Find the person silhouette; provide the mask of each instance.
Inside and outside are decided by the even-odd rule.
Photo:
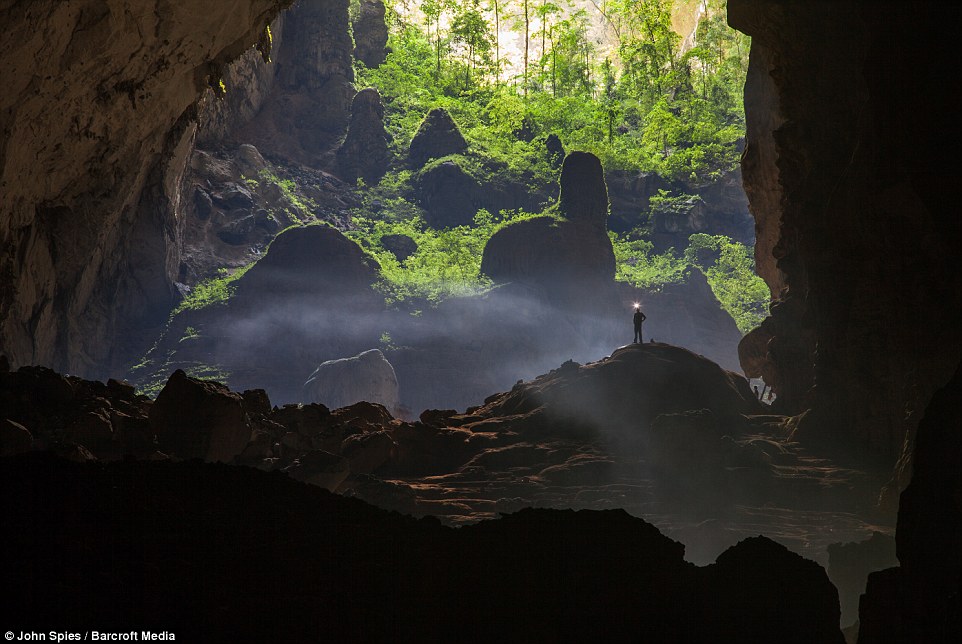
[[[634,332],[634,343],[642,343],[642,323],[646,320],[646,316],[642,311],[639,304],[634,304],[635,311],[633,316]]]

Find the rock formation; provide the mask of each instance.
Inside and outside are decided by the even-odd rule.
[[[236,389],[263,387],[283,403],[299,399],[304,381],[320,362],[342,356],[344,351],[359,352],[377,343],[383,328],[378,320],[384,301],[371,287],[378,277],[378,265],[355,244],[331,226],[321,224],[289,229],[277,235],[264,256],[240,277],[229,284],[226,301],[216,301],[196,309],[187,309],[174,316],[159,341],[133,376],[139,384],[159,387],[170,370],[181,368],[189,374],[225,379]]]
[[[684,548],[644,521],[615,510],[600,512],[530,510],[457,530],[384,511],[281,476],[199,462],[80,464],[37,454],[12,460],[0,472],[0,506],[17,529],[0,534],[0,564],[21,591],[6,599],[8,613],[17,615],[25,629],[41,630],[88,619],[106,628],[128,628],[133,623],[189,641],[296,641],[320,638],[374,641],[584,641],[601,633],[610,641],[842,642],[834,591],[820,568],[761,537],[739,544],[706,569],[683,561]],[[89,580],[102,578],[104,569],[111,573],[92,593]]]
[[[527,184],[502,178],[509,171],[500,164],[484,161],[483,177],[476,177],[464,168],[471,162],[462,157],[457,156],[424,168],[417,174],[414,185],[414,195],[417,202],[424,210],[426,222],[433,228],[440,229],[473,224],[474,217],[478,210],[485,209],[492,213],[508,210],[540,211],[551,198],[546,189],[531,189]]]
[[[376,183],[386,172],[390,159],[388,149],[388,137],[383,124],[383,108],[377,89],[367,88],[355,94],[351,109],[351,119],[346,138],[337,151],[338,165],[342,178],[352,183],[359,178],[370,184]]]
[[[280,158],[321,168],[329,168],[334,165],[336,148],[350,122],[351,106],[355,94],[353,66],[353,45],[348,26],[348,0],[306,0],[298,3],[285,17],[283,38],[276,52],[277,71],[270,96],[255,119],[234,133],[234,137],[255,144],[260,150]]]
[[[175,205],[194,131],[195,106],[209,84],[218,85],[220,69],[254,45],[288,1],[247,0],[229,5],[201,6],[188,3],[170,3],[155,11],[151,3],[128,0],[119,2],[34,3],[28,12],[20,4],[0,9],[5,35],[0,50],[5,88],[0,103],[0,189],[4,196],[0,212],[0,274],[0,330],[5,350],[14,365],[42,363],[74,373],[105,374],[114,358],[130,347],[102,342],[104,337],[120,337],[147,318],[152,323],[166,315],[175,296],[171,281],[179,266],[178,222],[156,203]]]
[[[933,391],[946,382],[959,361],[962,335],[959,274],[953,257],[962,237],[948,208],[960,162],[952,152],[960,136],[948,116],[958,110],[958,98],[931,75],[916,73],[937,61],[939,69],[955,69],[960,53],[950,45],[957,37],[956,10],[948,17],[942,3],[926,2],[909,8],[887,4],[870,13],[859,2],[842,2],[816,8],[781,2],[729,2],[729,23],[753,37],[745,99],[748,131],[743,163],[745,186],[756,221],[758,269],[779,302],[772,310],[767,357],[776,376],[776,394],[793,412],[811,408],[797,436],[828,441],[848,440],[857,448],[891,463],[907,461],[913,430]]]
[[[960,615],[960,576],[962,572],[962,510],[958,501],[962,496],[962,416],[958,402],[962,389],[962,367],[946,386],[934,395],[918,428],[913,463],[914,471],[911,482],[901,495],[896,536],[896,551],[900,566],[869,574],[867,589],[859,607],[860,628],[859,643],[866,644],[889,642],[956,642],[962,634]]]
[[[242,397],[218,383],[189,378],[183,371],[177,370],[172,375],[151,408],[149,416],[151,429],[157,437],[158,445],[161,450],[186,458],[200,458],[207,461],[230,462],[241,452],[251,439],[251,428],[245,411]]]
[[[411,142],[408,154],[409,160],[413,167],[421,169],[428,160],[459,153],[467,149],[467,144],[460,131],[448,112],[442,108],[436,108],[431,110],[420,125]]]
[[[558,209],[561,219],[545,216],[509,224],[493,235],[484,249],[481,271],[496,282],[512,282],[531,283],[545,290],[561,309],[571,305],[585,309],[598,304],[612,288],[615,270],[615,259],[605,225],[608,208],[607,193],[600,161],[590,153],[572,152],[566,157],[562,170]]]
[[[384,405],[392,414],[397,415],[399,407],[398,383],[393,366],[386,359],[380,350],[372,349],[353,357],[327,361],[318,366],[304,385],[304,402],[320,402],[332,408],[344,407],[358,402],[365,401]]]
[[[387,53],[386,48],[388,37],[388,32],[385,20],[385,7],[382,0],[361,0],[358,15],[352,24],[355,43],[354,57],[369,68],[378,67],[385,60]]]

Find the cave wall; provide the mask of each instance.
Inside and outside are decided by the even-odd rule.
[[[960,358],[960,273],[955,259],[961,238],[954,182],[960,171],[958,114],[962,112],[958,87],[960,10],[941,2],[901,3],[749,1],[729,0],[729,23],[753,38],[745,98],[748,131],[743,163],[744,182],[756,220],[758,269],[776,296],[770,320],[744,341],[743,362],[752,347],[773,381],[783,412],[810,411],[799,425],[800,438],[849,437],[858,449],[891,463],[910,454],[912,433],[933,391],[947,382]]]
[[[65,2],[48,1],[3,3],[0,19],[5,28],[0,50],[0,195],[0,349],[14,365],[44,363],[66,372],[104,376],[119,345],[105,340],[115,336],[126,337],[131,321],[147,319],[169,309],[173,295],[169,277],[178,265],[176,202],[169,209],[158,202],[173,201],[195,133],[196,103],[209,85],[216,84],[225,65],[257,43],[269,23],[291,2],[283,0],[240,0],[230,3],[149,2],[145,0]],[[155,193],[145,200],[145,189]]]

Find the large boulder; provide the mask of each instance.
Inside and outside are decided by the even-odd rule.
[[[412,140],[409,149],[409,161],[416,168],[422,168],[427,161],[433,158],[438,158],[462,152],[467,148],[467,144],[457,125],[446,110],[442,108],[435,108],[428,113]]]
[[[238,283],[237,292],[238,297],[274,297],[287,294],[312,294],[316,295],[355,294],[369,288],[377,278],[379,268],[376,262],[365,254],[359,246],[333,227],[321,224],[288,229],[276,237],[265,256],[250,269]]]
[[[399,406],[398,383],[393,366],[378,349],[371,349],[352,357],[327,361],[318,366],[304,385],[304,400],[320,402],[332,409],[348,406],[361,401],[380,403],[392,412],[396,412]]]
[[[462,169],[458,163],[452,160],[445,161],[424,169],[418,174],[416,182],[417,200],[424,210],[426,223],[436,229],[440,229],[472,224],[474,216],[484,201],[481,187],[476,179]]]
[[[483,252],[481,271],[496,282],[518,282],[534,284],[547,291],[552,300],[563,306],[599,308],[599,295],[610,291],[615,273],[615,257],[605,227],[608,208],[607,192],[600,160],[590,153],[574,152],[566,157],[562,170],[558,210],[560,217],[546,216],[520,221],[502,228],[490,238]]]
[[[736,421],[743,414],[757,413],[761,408],[744,378],[723,369],[713,362],[682,348],[658,343],[626,345],[614,351],[608,359],[582,366],[572,362],[532,381],[519,384],[509,392],[492,397],[485,406],[474,413],[481,417],[507,417],[539,411],[550,424],[552,419],[576,424],[586,430],[609,432],[629,431],[635,434],[660,415],[703,409],[710,410],[721,422]]]
[[[230,391],[227,387],[219,383],[191,378],[183,370],[175,370],[149,411],[150,428],[156,435],[160,449],[182,458],[200,458],[207,461],[229,462],[242,452],[250,440],[252,433],[241,395]]]
[[[783,546],[763,536],[743,540],[720,555],[715,563],[702,571],[703,592],[712,599],[708,604],[695,600],[694,619],[709,626],[709,632],[730,633],[737,629],[739,636],[730,640],[723,637],[718,641],[809,643],[844,644],[845,640],[839,628],[839,609],[837,592],[820,565],[791,552]]]
[[[341,176],[351,183],[362,177],[366,183],[376,183],[385,173],[389,164],[388,137],[383,124],[383,108],[379,94],[375,88],[367,88],[360,91],[353,99],[351,110],[351,119],[346,138],[338,150],[337,155]]]
[[[375,68],[384,62],[387,52],[388,29],[385,20],[385,6],[382,0],[361,0],[357,18],[353,22],[353,33],[355,42],[354,57],[369,68]]]

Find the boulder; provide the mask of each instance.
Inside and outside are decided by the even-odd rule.
[[[350,474],[350,465],[347,458],[322,450],[312,450],[300,456],[289,466],[284,471],[294,479],[333,491],[337,489]]]
[[[383,124],[383,107],[377,90],[373,88],[366,88],[357,93],[352,102],[350,123],[346,137],[337,152],[338,163],[342,178],[352,184],[359,178],[370,184],[376,183],[385,173],[389,164],[388,137]]]
[[[369,474],[392,459],[397,449],[397,444],[386,431],[379,431],[370,433],[354,434],[344,439],[340,451],[341,455],[348,459],[350,463],[350,469],[352,473]]]
[[[703,569],[701,590],[711,601],[706,603],[696,600],[692,616],[707,626],[708,632],[731,633],[737,629],[739,637],[728,641],[751,642],[774,642],[845,644],[839,625],[838,594],[819,563],[801,557],[766,537],[759,536],[746,539],[722,553],[713,565]]]
[[[434,108],[427,115],[414,136],[411,142],[408,155],[410,163],[416,168],[422,168],[431,158],[438,158],[462,152],[467,148],[467,144],[459,129],[447,111],[442,108]]]
[[[417,176],[415,188],[419,205],[424,209],[426,223],[433,228],[440,229],[472,224],[474,217],[484,200],[481,195],[482,189],[477,180],[463,170],[456,161],[446,161],[422,170]]]
[[[349,358],[326,361],[317,367],[305,384],[303,392],[305,400],[321,402],[332,408],[344,407],[362,401],[380,403],[393,412],[399,406],[398,383],[393,366],[378,349],[372,349]]]
[[[150,409],[149,416],[151,430],[156,434],[160,449],[182,458],[199,458],[209,461],[229,462],[242,451],[251,439],[251,429],[241,395],[232,392],[225,386],[219,383],[191,378],[179,369],[172,374]]]
[[[547,290],[553,299],[560,299],[563,304],[589,303],[597,309],[598,300],[597,293],[610,291],[615,273],[615,257],[605,227],[608,205],[604,176],[599,159],[590,153],[574,152],[566,157],[562,171],[558,210],[562,219],[546,216],[517,222],[504,227],[490,238],[483,252],[481,272],[497,282],[516,282],[533,283]]]
[[[354,57],[369,68],[375,68],[384,62],[387,52],[388,29],[385,20],[385,7],[382,0],[361,0],[357,18],[353,22],[353,32],[355,44]]]
[[[237,284],[237,297],[258,299],[293,294],[300,296],[307,294],[332,296],[342,294],[355,296],[371,286],[377,278],[379,268],[374,260],[365,255],[359,246],[334,228],[323,224],[288,229],[278,235],[271,244],[266,255],[251,268]]]
[[[257,178],[261,171],[267,168],[268,165],[265,159],[254,145],[245,143],[239,146],[235,158],[235,162],[243,176],[250,178]]]
[[[382,247],[393,254],[401,262],[417,252],[418,246],[414,239],[409,236],[402,234],[389,234],[381,237],[380,242]]]

